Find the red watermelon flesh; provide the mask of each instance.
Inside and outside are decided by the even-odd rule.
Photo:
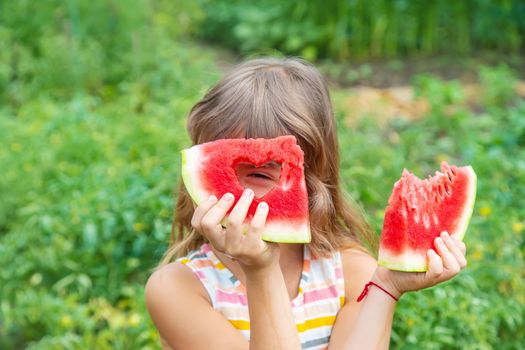
[[[452,236],[462,239],[466,231],[473,209],[476,192],[476,175],[471,166],[457,167],[443,162],[441,166],[441,172],[437,171],[434,177],[421,180],[404,169],[401,179],[395,184],[386,209],[380,241],[378,264],[393,270],[406,271],[427,271],[427,250],[434,247],[434,239],[439,236],[442,231],[446,231]]]
[[[273,162],[280,164],[280,174],[279,181],[275,187],[261,197],[255,197],[249,209],[246,220],[246,225],[253,216],[259,203],[264,201],[270,206],[264,232],[262,238],[266,241],[296,243],[306,243],[310,241],[310,233],[307,190],[304,177],[303,152],[297,144],[295,136],[282,136],[271,139],[223,139],[193,146],[182,151],[182,175],[184,183],[191,197],[197,204],[213,195],[219,198],[229,192],[235,196],[235,203],[239,199],[244,190],[237,177],[236,168],[240,165],[251,164],[256,167],[262,167],[266,164]]]

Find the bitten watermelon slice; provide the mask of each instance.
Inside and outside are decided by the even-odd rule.
[[[255,197],[249,209],[246,219],[246,224],[252,218],[259,203],[263,201],[269,205],[269,210],[262,238],[268,241],[290,243],[306,243],[310,241],[310,231],[307,193],[304,175],[303,160],[304,155],[294,136],[284,136],[271,139],[224,139],[197,145],[182,151],[182,175],[184,183],[191,197],[197,204],[213,195],[219,198],[228,192],[232,193],[237,201],[242,194],[244,190],[237,177],[236,168],[241,164],[251,164],[256,167],[261,167],[270,162],[276,162],[280,164],[280,174],[279,181],[274,188],[259,198]]]
[[[427,271],[427,258],[426,253],[428,249],[434,248],[434,239],[439,236],[442,231],[446,231],[452,236],[462,239],[466,231],[472,212],[475,200],[477,177],[471,166],[459,167],[453,166],[443,162],[441,166],[441,172],[436,172],[435,176],[422,180],[404,169],[401,179],[395,184],[386,209],[380,243],[378,264],[393,270],[408,271]]]

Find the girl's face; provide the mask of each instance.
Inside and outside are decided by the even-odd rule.
[[[281,167],[279,163],[272,161],[265,164],[259,167],[254,166],[253,164],[245,163],[239,163],[236,168],[236,171],[239,182],[244,188],[249,188],[253,190],[256,197],[260,198],[270,191],[279,183]]]

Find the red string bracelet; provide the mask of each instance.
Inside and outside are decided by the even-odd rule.
[[[368,293],[369,290],[371,286],[375,286],[387,294],[396,301],[398,301],[398,298],[397,298],[392,294],[382,287],[376,283],[372,281],[369,281],[365,286],[363,290],[357,299],[357,302],[359,302],[364,299],[364,298]]]

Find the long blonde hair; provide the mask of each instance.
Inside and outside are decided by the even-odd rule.
[[[339,153],[335,121],[328,89],[325,80],[317,69],[305,61],[297,58],[262,58],[250,60],[239,65],[210,90],[192,109],[189,115],[187,126],[193,145],[238,135],[248,138],[271,138],[282,135],[290,134],[295,136],[304,153],[305,178],[308,192],[312,239],[309,247],[314,256],[325,257],[340,249],[353,247],[375,253],[377,244],[377,239],[360,208],[342,192],[339,175]],[[190,197],[180,180],[178,198],[175,206],[170,245],[158,266],[166,265],[175,257],[183,256],[206,242],[205,238],[190,226],[194,208]]]

